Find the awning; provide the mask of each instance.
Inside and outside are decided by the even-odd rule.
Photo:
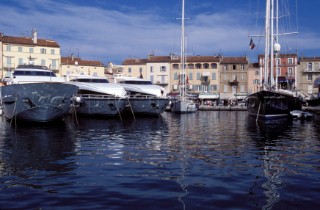
[[[320,87],[320,77],[319,77],[315,79],[314,82],[314,88],[316,88]]]
[[[198,98],[201,99],[218,99],[219,97],[219,95],[217,94],[201,94],[201,96],[200,94]]]
[[[282,83],[287,82],[287,78],[283,76],[278,76],[278,82]]]

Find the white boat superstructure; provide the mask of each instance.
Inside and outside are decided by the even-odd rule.
[[[111,80],[115,83],[121,85],[127,92],[128,96],[127,105],[128,111],[132,111],[134,114],[143,115],[156,115],[158,116],[163,113],[166,107],[169,103],[169,99],[165,96],[167,95],[165,89],[161,86],[153,84],[151,81],[145,79],[132,77],[124,76],[120,74],[114,74]]]
[[[129,95],[135,95],[140,94],[147,95],[151,95],[159,97],[166,97],[167,94],[164,88],[161,86],[153,84],[150,80],[148,80],[136,77],[123,76],[120,74],[114,74],[112,80],[113,78],[114,83],[118,83],[119,84],[123,87],[125,88]]]
[[[67,83],[75,85],[79,88],[77,95],[77,103],[75,107],[76,113],[86,115],[116,116],[117,115],[121,116],[121,112],[122,112],[125,106],[126,98],[127,94],[124,88],[118,84],[110,83],[105,77],[101,77],[90,75],[78,74],[76,75],[67,75],[66,78]]]

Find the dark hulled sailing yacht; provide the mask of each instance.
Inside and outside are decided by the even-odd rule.
[[[290,116],[290,111],[302,109],[302,95],[297,91],[279,89],[273,80],[274,54],[276,55],[276,60],[280,50],[280,46],[278,43],[278,31],[274,35],[273,28],[274,24],[273,21],[278,21],[278,17],[274,18],[274,9],[273,0],[266,0],[265,39],[264,74],[262,79],[262,71],[260,79],[262,81],[262,85],[260,91],[254,93],[248,96],[247,101],[247,108],[249,115],[254,117],[258,120],[259,119],[266,120],[270,119],[285,118]],[[254,44],[251,38],[250,44],[250,48],[254,48]]]

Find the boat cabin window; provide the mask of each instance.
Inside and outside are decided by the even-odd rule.
[[[128,80],[126,81],[119,81],[119,83],[124,84],[133,84],[148,85],[152,85],[152,82],[150,81],[142,81],[132,80]]]
[[[71,79],[71,81],[76,82],[80,82],[95,83],[108,83],[110,82],[106,79],[100,79],[84,78],[78,78],[76,79]]]
[[[17,69],[21,68],[26,69],[38,69],[49,70],[48,67],[44,66],[36,65],[32,65],[28,64],[30,65],[24,64],[20,65],[18,65]]]
[[[13,74],[13,76],[43,76],[56,77],[56,76],[53,72],[47,71],[27,71],[15,70]]]

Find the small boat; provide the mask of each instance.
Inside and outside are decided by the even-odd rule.
[[[56,76],[53,71],[52,71],[45,66],[34,65],[30,62],[29,64],[19,65],[14,71],[12,76],[5,81],[5,85],[1,87],[1,97],[3,108],[3,115],[9,120],[25,121],[42,122],[47,122],[61,119],[68,114],[70,107],[73,102],[73,96],[78,92],[78,87],[74,85],[64,83],[64,79]]]
[[[132,112],[138,115],[155,115],[159,116],[163,113],[169,103],[169,99],[170,98],[166,97],[166,92],[164,88],[158,85],[152,84],[151,80],[148,80],[136,77],[132,77],[124,76],[120,74],[114,74],[112,78],[113,82],[120,85],[126,90],[128,95],[126,107],[126,111]]]
[[[185,45],[185,18],[184,14],[185,8],[185,4],[184,0],[182,0],[182,8],[181,29],[181,56],[180,54],[181,60],[180,58],[181,63],[180,82],[182,84],[179,84],[180,93],[179,97],[176,98],[172,101],[171,106],[171,112],[176,113],[192,113],[197,111],[199,109],[198,108],[195,102],[191,99],[186,96],[186,86],[187,84],[186,79],[187,81],[186,72],[186,66]]]
[[[74,108],[77,114],[84,115],[88,115],[107,116],[111,117],[119,115],[121,118],[121,113],[124,109],[126,100],[126,92],[124,88],[118,84],[114,84],[109,82],[107,78],[90,75],[77,74],[75,75],[67,75],[66,78],[67,83],[70,84],[76,85],[79,89],[77,93],[77,101]]]
[[[290,114],[293,119],[311,119],[313,118],[313,114],[312,113],[300,110],[292,110],[294,111],[290,111]]]

